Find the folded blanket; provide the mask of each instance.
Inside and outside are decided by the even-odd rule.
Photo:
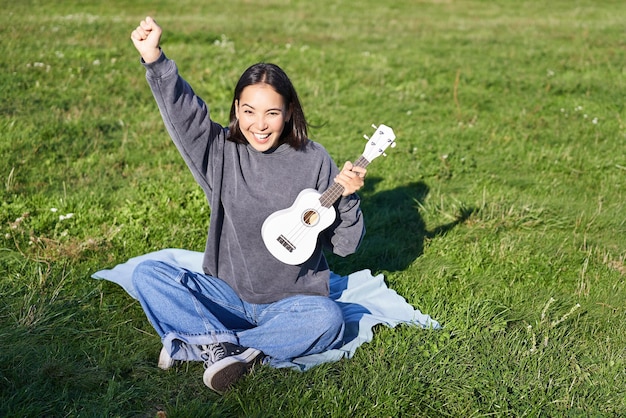
[[[373,339],[373,327],[378,324],[394,327],[401,323],[414,325],[424,328],[439,329],[439,323],[427,315],[414,308],[393,290],[386,286],[383,275],[372,276],[370,270],[363,270],[344,276],[331,273],[330,284],[330,297],[337,302],[342,309],[346,326],[344,336],[344,343],[341,347],[317,354],[300,357],[288,362],[272,362],[273,367],[290,367],[302,370],[306,370],[321,363],[337,361],[343,358],[351,358],[359,346]],[[100,270],[91,276],[96,279],[105,279],[116,283],[124,288],[136,300],[136,293],[132,283],[132,273],[137,264],[145,260],[155,260],[167,262],[197,272],[202,272],[203,253],[179,249],[165,249],[129,259],[127,262],[118,265],[111,269]]]

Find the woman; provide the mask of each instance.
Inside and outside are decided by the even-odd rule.
[[[131,34],[132,41],[142,58],[147,78],[169,134],[208,200],[211,212],[202,273],[189,271],[160,262],[146,261],[134,270],[133,282],[146,315],[162,339],[163,347],[159,360],[160,368],[170,368],[176,360],[205,361],[204,384],[219,393],[226,391],[257,362],[285,361],[300,356],[322,352],[341,343],[344,326],[342,314],[336,303],[328,298],[330,269],[322,252],[322,246],[344,257],[357,250],[364,232],[364,224],[356,191],[362,187],[366,170],[346,162],[340,172],[323,146],[308,139],[306,120],[294,87],[285,73],[277,65],[257,63],[245,71],[236,86],[230,114],[229,128],[225,128],[210,119],[208,107],[179,75],[175,63],[167,58],[159,46],[162,28],[148,16]],[[273,257],[262,242],[261,225],[272,212],[291,206],[301,190],[308,188],[324,191],[334,182],[343,187],[342,196],[335,205],[337,217],[334,223],[320,234],[314,253],[305,263],[289,266]]]

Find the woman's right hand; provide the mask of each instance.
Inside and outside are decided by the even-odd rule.
[[[131,33],[131,39],[135,47],[142,57],[145,62],[148,63],[155,61],[160,56],[161,52],[159,44],[162,33],[162,29],[156,22],[154,19],[148,16],[140,22],[139,26]]]

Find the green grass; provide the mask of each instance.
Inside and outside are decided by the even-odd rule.
[[[0,0],[0,315],[0,417],[91,416],[152,417],[161,409],[170,417],[292,417],[623,416],[626,412],[626,133],[623,1],[391,1],[270,0],[121,2]],[[146,13],[155,16],[165,29],[163,48],[200,95],[210,103],[215,119],[226,124],[233,86],[248,64],[269,60],[284,67],[296,85],[311,124],[311,137],[323,143],[338,163],[358,157],[374,122],[394,127],[399,145],[371,165],[362,197],[368,232],[360,253],[345,259],[330,258],[334,270],[343,274],[366,268],[384,274],[390,287],[445,326],[440,332],[407,327],[376,329],[374,340],[360,348],[353,359],[317,367],[305,373],[261,368],[221,398],[202,385],[199,363],[164,372],[155,367],[160,343],[138,304],[114,284],[90,279],[92,273],[146,252],[173,246],[202,251],[210,212],[202,195],[167,136],[128,35]]]

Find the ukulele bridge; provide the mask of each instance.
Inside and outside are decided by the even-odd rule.
[[[277,239],[278,242],[283,245],[283,247],[289,251],[290,253],[294,251],[295,250],[295,246],[288,240],[282,235],[280,235]]]

